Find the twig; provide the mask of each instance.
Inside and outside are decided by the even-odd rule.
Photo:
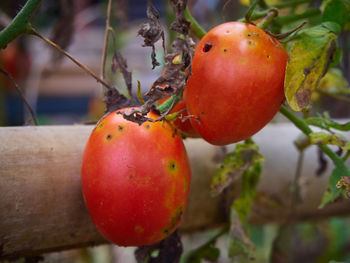
[[[5,71],[0,68],[0,73],[4,74],[11,82],[12,84],[16,89],[18,93],[24,102],[30,114],[35,126],[37,126],[38,125],[34,112],[26,98],[22,90],[17,84],[13,78],[9,73]]]
[[[103,51],[102,53],[101,64],[101,77],[103,81],[105,78],[105,67],[107,51],[108,43],[108,37],[110,29],[110,21],[112,6],[112,0],[108,0],[107,15],[105,28],[104,41]]]
[[[63,54],[67,57],[73,62],[77,65],[83,70],[94,78],[95,78],[97,82],[101,83],[103,85],[108,89],[112,89],[112,87],[99,77],[90,69],[86,66],[82,64],[73,57],[67,52],[61,48],[56,44],[50,40],[43,36],[34,29],[32,27],[31,32],[31,34],[36,36],[43,40],[48,44],[55,48],[55,49]]]
[[[293,179],[291,187],[291,201],[290,206],[289,215],[287,220],[292,220],[292,218],[296,211],[296,206],[300,197],[300,190],[299,181],[301,174],[303,164],[304,156],[304,152],[303,150],[299,150],[299,154],[294,178]]]

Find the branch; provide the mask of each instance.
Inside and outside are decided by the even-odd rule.
[[[110,29],[110,21],[112,5],[112,0],[110,0],[108,1],[107,14],[106,23],[105,27],[104,42],[102,57],[101,66],[101,77],[103,81],[105,78],[105,68],[106,58],[108,43],[108,37]]]
[[[87,73],[97,80],[96,81],[100,83],[110,90],[113,89],[111,86],[99,77],[90,69],[78,61],[72,56],[71,55],[56,44],[50,40],[43,36],[34,29],[31,26],[31,29],[30,34],[34,35],[45,41],[48,44],[53,47],[58,51],[67,57],[73,62],[77,65]]]
[[[13,78],[9,73],[4,70],[3,71],[0,67],[0,73],[4,74],[11,82],[12,84],[16,89],[18,93],[24,102],[30,114],[35,126],[39,125],[38,124],[33,110],[26,98],[22,90],[17,84]]]
[[[41,2],[41,0],[28,0],[21,10],[19,12],[8,26],[0,32],[0,49],[4,49],[7,45],[9,43],[20,35],[23,34],[30,34],[32,29],[32,28],[29,22],[30,17],[32,16]]]

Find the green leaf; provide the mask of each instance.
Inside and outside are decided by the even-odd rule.
[[[326,145],[327,144],[334,145],[338,146],[344,150],[350,150],[350,143],[346,138],[339,134],[332,134],[321,132],[314,132],[309,134],[309,137],[312,144],[322,144]]]
[[[320,117],[311,117],[306,119],[305,118],[306,123],[313,126],[319,127],[323,129],[327,129],[332,128],[341,131],[350,131],[350,122],[344,123],[345,124],[340,124],[336,122],[326,118]]]
[[[323,15],[322,21],[331,21],[336,23],[342,26],[346,24],[346,23],[350,21],[350,2],[347,0],[331,0],[326,3],[324,10]]]
[[[229,243],[229,256],[232,257],[238,256],[242,256],[249,257],[253,252],[254,248],[253,244],[249,238],[247,228],[247,223],[248,217],[251,211],[251,208],[256,196],[256,188],[260,178],[262,170],[261,162],[257,162],[245,171],[242,177],[242,183],[240,197],[233,201],[231,208],[230,222]]]
[[[318,85],[321,79],[327,71],[333,55],[336,49],[336,40],[338,35],[334,34],[339,32],[339,26],[336,24],[331,22],[327,22],[320,25],[303,30],[299,34],[299,38],[293,45],[290,50],[289,59],[286,69],[285,82],[284,84],[286,97],[291,108],[296,111],[300,111],[304,108],[309,105],[312,93]]]
[[[234,182],[238,180],[242,176],[243,172],[254,164],[258,162],[264,161],[264,156],[259,153],[259,147],[255,144],[253,140],[249,139],[242,143],[236,144],[235,150],[227,155],[221,166],[216,173],[213,178],[211,186],[211,191],[213,195],[217,195],[221,193],[224,189]]]
[[[333,202],[334,201],[338,198],[339,198],[342,192],[342,189],[338,188],[336,186],[339,181],[342,177],[342,173],[340,169],[337,166],[332,172],[332,173],[330,176],[328,184],[325,192],[324,192],[322,200],[320,205],[319,208],[322,208],[329,203]]]

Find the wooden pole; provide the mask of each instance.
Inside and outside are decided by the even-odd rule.
[[[92,224],[83,202],[80,184],[80,176],[81,156],[92,126],[70,126],[8,127],[0,129],[0,259],[11,259],[23,256],[32,256],[47,252],[99,244],[106,242],[99,234]],[[263,175],[259,187],[258,199],[254,206],[251,222],[257,224],[276,222],[284,222],[289,218],[290,186],[293,180],[298,155],[292,143],[299,133],[291,124],[271,125],[266,127],[254,137],[266,158]],[[218,197],[212,198],[209,192],[211,178],[224,156],[225,152],[233,149],[232,145],[225,148],[210,145],[199,139],[186,139],[185,144],[190,158],[192,170],[192,181],[189,203],[179,230],[185,232],[213,227],[227,222],[227,210],[236,191],[235,186]],[[350,214],[350,202],[344,200],[337,202],[322,209],[318,208],[331,168],[331,164],[322,176],[314,175],[318,165],[316,151],[316,146],[306,150],[304,164],[300,181],[302,199],[298,205],[292,220],[320,219],[327,216]]]

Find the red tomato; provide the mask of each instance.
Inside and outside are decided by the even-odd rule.
[[[145,122],[140,126],[136,123],[125,120],[120,114],[113,112],[101,119],[91,134],[84,152],[82,164],[82,189],[86,205],[93,222],[102,235],[109,240],[121,246],[138,246],[154,244],[171,234],[176,228],[180,221],[186,205],[190,184],[190,167],[188,158],[181,138],[168,122]],[[149,118],[156,118],[157,115],[150,113]]]
[[[264,127],[278,111],[284,99],[284,77],[288,54],[280,43],[261,29],[253,25],[239,22],[230,22],[219,25],[208,32],[198,44],[196,48],[192,66],[192,73],[185,90],[187,110],[198,118],[191,118],[192,125],[205,140],[215,145],[224,145],[232,143],[248,138]]]
[[[29,53],[24,49],[20,45],[17,41],[13,41],[7,45],[6,49],[0,51],[0,67],[9,73],[13,77],[15,81],[19,81],[27,78],[30,70],[31,64],[31,58]],[[10,91],[15,89],[9,79],[5,77],[1,73],[0,77],[4,79],[5,88]]]

